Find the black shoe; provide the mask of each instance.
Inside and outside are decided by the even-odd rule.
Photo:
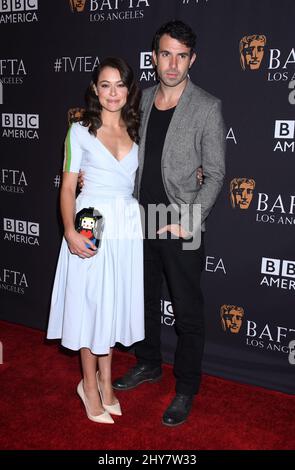
[[[160,367],[152,367],[146,364],[138,364],[130,369],[123,377],[119,378],[113,382],[113,388],[116,390],[127,390],[132,389],[136,387],[140,384],[146,382],[157,382],[162,376],[162,372]]]
[[[169,426],[175,426],[179,425],[183,423],[187,420],[189,414],[192,406],[194,395],[188,395],[177,393],[169,406],[166,410],[163,416],[162,421],[163,424]]]

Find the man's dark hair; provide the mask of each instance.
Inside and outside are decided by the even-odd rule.
[[[187,47],[191,48],[191,56],[193,53],[195,48],[196,40],[196,36],[191,27],[183,22],[179,20],[174,20],[166,23],[159,28],[156,32],[154,36],[152,45],[153,49],[157,54],[159,50],[159,43],[162,36],[166,34],[182,43]]]

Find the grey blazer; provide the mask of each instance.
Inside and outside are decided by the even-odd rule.
[[[193,204],[201,204],[201,216],[202,230],[205,230],[205,220],[214,204],[222,186],[225,173],[225,128],[221,112],[221,101],[195,85],[189,79],[175,110],[167,132],[162,154],[162,172],[164,186],[169,200],[173,205],[188,204],[190,209]],[[139,154],[139,167],[135,184],[134,196],[139,198],[140,185],[144,163],[146,134],[150,114],[159,84],[143,91],[141,106],[142,113],[141,120]],[[189,216],[181,218],[181,223],[186,231],[193,233],[198,229],[193,220],[191,210],[189,212]],[[203,169],[204,181],[201,186],[196,177],[197,168],[202,165]]]

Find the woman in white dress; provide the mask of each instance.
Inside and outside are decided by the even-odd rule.
[[[132,195],[136,171],[138,166],[139,90],[134,80],[132,69],[120,58],[109,58],[101,62],[86,95],[86,109],[81,121],[71,125],[66,138],[63,180],[61,190],[61,210],[64,227],[64,235],[56,272],[52,296],[47,338],[61,338],[62,345],[73,350],[80,350],[83,376],[77,387],[77,391],[84,404],[88,418],[96,422],[114,423],[110,414],[121,415],[120,405],[113,392],[111,380],[112,349],[117,341],[127,346],[144,339],[143,260],[142,235],[139,205]],[[104,217],[104,228],[100,248],[96,247],[87,237],[75,230],[74,223],[75,215],[80,209],[95,207]],[[80,167],[84,172],[84,185],[79,197],[75,199],[77,180]]]

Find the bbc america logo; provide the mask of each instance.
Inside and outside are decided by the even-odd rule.
[[[294,138],[295,130],[295,121],[293,120],[286,120],[284,121],[280,120],[276,120],[275,124],[275,128],[274,137],[278,139],[292,139]]]
[[[37,10],[38,8],[38,0],[0,0],[0,13],[7,12],[15,12],[26,11]]]
[[[288,152],[287,151],[295,152],[295,143],[294,139],[295,133],[295,120],[276,120],[275,122],[274,139],[281,139],[275,144],[274,151]],[[289,141],[293,139],[292,143]]]
[[[147,51],[145,52],[141,52],[140,55],[140,69],[142,70],[140,78],[140,81],[145,81],[147,82],[152,81],[156,81],[156,73],[154,69],[152,58],[152,53],[151,51]]]
[[[161,323],[165,325],[170,327],[174,325],[175,321],[172,304],[170,301],[162,300],[161,301]]]
[[[261,272],[264,276],[260,284],[269,287],[275,287],[287,290],[295,290],[295,261],[291,260],[282,260],[273,258],[269,258],[263,257],[261,265]]]
[[[27,221],[4,218],[3,220],[4,240],[9,241],[30,245],[39,245],[39,241],[38,239],[40,231],[39,228],[39,223]]]
[[[29,23],[33,22],[38,21],[38,17],[36,13],[38,9],[38,0],[0,0],[0,24],[3,23],[5,24],[10,23],[10,24],[17,23]]]
[[[2,113],[2,129],[3,127],[2,137],[20,139],[18,138],[27,139],[40,139],[37,131],[39,128],[39,114],[29,114],[7,113]]]
[[[140,55],[140,69],[153,69],[152,58],[152,52],[148,51],[150,52],[141,52]]]

